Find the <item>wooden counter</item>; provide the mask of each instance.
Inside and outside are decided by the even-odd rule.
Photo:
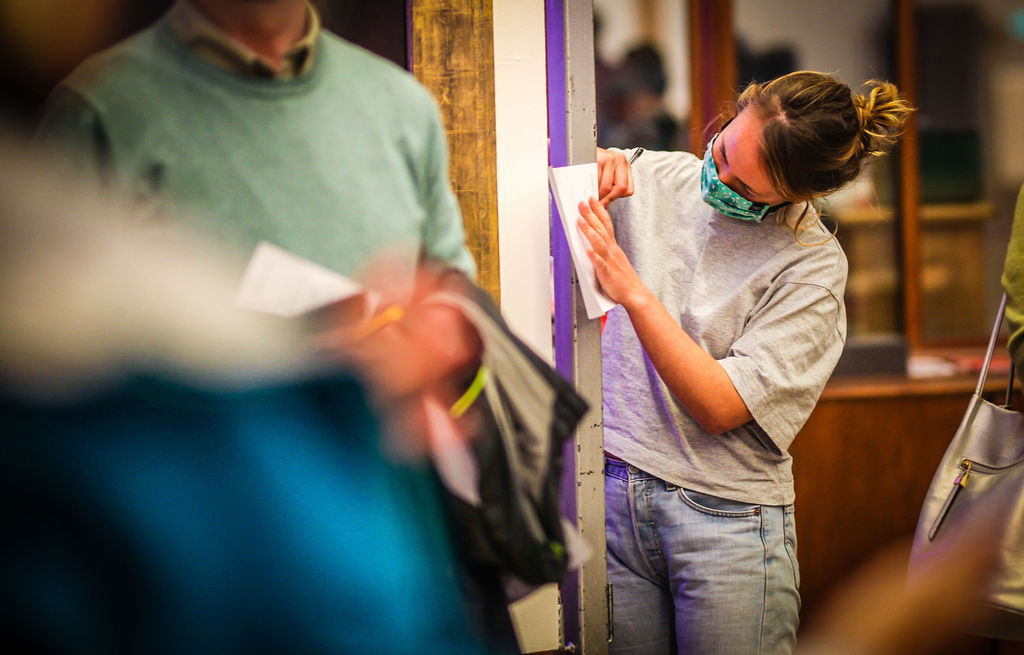
[[[921,380],[892,377],[837,378],[829,383],[812,415],[790,448],[794,461],[797,530],[804,618],[812,617],[826,595],[881,548],[912,537],[923,500],[937,466],[962,417],[978,380],[971,376]],[[986,386],[986,398],[1001,403],[1006,374],[992,373]]]

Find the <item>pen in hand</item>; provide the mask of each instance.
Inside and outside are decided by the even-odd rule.
[[[644,151],[644,147],[637,147],[634,151],[630,156],[627,163],[631,165],[639,158]]]

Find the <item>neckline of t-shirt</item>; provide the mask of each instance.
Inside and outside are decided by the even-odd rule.
[[[196,74],[220,84],[228,85],[234,89],[247,94],[268,97],[275,97],[305,94],[316,85],[321,76],[326,56],[325,48],[326,44],[322,31],[318,34],[314,52],[314,59],[310,70],[291,79],[258,78],[245,76],[228,70],[206,59],[194,52],[175,35],[166,17],[155,26],[157,38],[178,58],[192,69]]]

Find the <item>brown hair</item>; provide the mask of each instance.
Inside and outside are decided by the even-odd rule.
[[[728,120],[749,107],[763,123],[760,139],[760,147],[767,174],[777,192],[785,199],[793,202],[806,201],[834,192],[857,177],[870,157],[883,155],[887,146],[895,142],[902,132],[903,124],[914,109],[899,93],[894,83],[873,80],[867,83],[871,88],[867,95],[853,94],[851,88],[832,75],[811,71],[796,71],[764,84],[752,83],[742,92],[733,108],[721,117]]]

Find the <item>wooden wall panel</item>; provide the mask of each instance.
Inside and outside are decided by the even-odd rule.
[[[440,106],[449,141],[451,181],[461,207],[469,248],[477,262],[479,283],[499,303],[499,260],[498,256],[493,38],[493,16],[491,0],[410,0],[410,35],[412,72],[434,95]]]
[[[936,467],[966,408],[969,393],[951,395],[822,400],[792,446],[797,503],[796,507],[803,596],[808,610],[836,583],[883,546],[912,535],[920,507]]]

